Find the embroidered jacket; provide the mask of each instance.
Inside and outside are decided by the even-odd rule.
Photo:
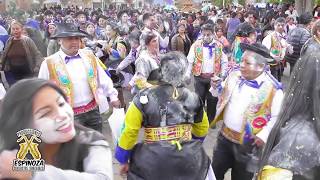
[[[214,73],[222,77],[225,75],[227,67],[228,61],[226,56],[223,52],[223,46],[220,42],[216,41],[215,42],[210,44],[208,48],[209,48],[209,56],[214,63],[214,67],[213,72]],[[203,65],[205,56],[204,57],[203,51],[204,45],[202,40],[197,40],[192,46],[191,48],[188,56],[189,62],[189,64],[191,60],[193,64],[192,69],[192,74],[195,76],[199,76],[202,72]],[[192,53],[194,54],[194,58],[193,56],[189,56],[191,52]],[[189,59],[189,58],[193,58],[194,59]]]
[[[70,79],[64,60],[60,57],[58,53],[56,53],[46,58],[49,72],[49,79],[51,80],[61,88],[67,96],[69,101],[73,107],[73,97],[74,99],[73,90],[74,86]],[[97,74],[97,63],[96,58],[92,52],[91,51],[83,50],[79,50],[79,55],[85,59],[86,60],[82,60],[83,63],[86,69],[86,73],[88,78],[88,83],[96,101],[97,101],[98,103],[99,99],[97,95],[97,79],[98,81]]]
[[[268,72],[264,72],[269,80],[262,83],[256,92],[252,97],[249,104],[243,114],[242,124],[240,134],[241,134],[240,141],[230,138],[229,140],[240,144],[245,143],[251,140],[251,136],[259,133],[267,124],[271,118],[271,108],[274,96],[277,90],[281,89],[281,84],[272,77]],[[239,70],[233,72],[229,75],[227,79],[224,87],[222,90],[217,106],[217,112],[214,121],[210,124],[212,125],[221,120],[223,120],[224,112],[225,108],[229,102],[232,96],[232,92],[233,92],[235,88],[239,88],[239,84],[241,83],[241,74]]]

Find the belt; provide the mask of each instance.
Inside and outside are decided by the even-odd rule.
[[[240,144],[240,139],[241,141],[242,134],[229,128],[224,125],[226,124],[223,124],[221,132],[224,137],[231,141],[235,143]]]
[[[214,76],[214,73],[202,73],[201,72],[200,77],[207,79],[209,79]]]
[[[86,105],[78,107],[73,108],[74,114],[77,115],[81,114],[86,113],[93,110],[97,107],[97,104],[95,100],[94,99]]]
[[[167,126],[163,127],[151,128],[145,128],[144,131],[145,140],[143,140],[147,143],[149,143],[161,141],[168,141],[177,140],[188,141],[192,139],[192,136],[191,131],[192,127],[191,124],[180,124],[182,125]]]

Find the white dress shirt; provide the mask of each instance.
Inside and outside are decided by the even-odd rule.
[[[225,108],[223,116],[224,118],[224,124],[229,128],[237,132],[241,132],[243,124],[243,120],[244,114],[248,107],[251,101],[252,97],[257,95],[258,89],[253,88],[248,86],[244,83],[241,87],[235,87],[233,91],[229,101]],[[271,130],[277,119],[280,110],[283,97],[283,92],[280,88],[274,95],[271,107],[271,118],[270,120],[257,135],[261,139],[266,142],[269,134]],[[259,85],[264,81],[270,81],[265,73],[264,73],[255,79]]]
[[[76,59],[71,59],[66,65],[67,70],[70,77],[69,77],[73,85],[74,103],[74,107],[78,107],[86,105],[91,102],[94,98],[89,85],[87,77],[86,68],[83,62],[85,60],[81,58],[81,51],[79,51],[80,58]],[[110,97],[110,101],[118,101],[118,94],[117,90],[113,86],[112,81],[99,64],[97,61],[98,91],[100,92],[102,91],[104,95]],[[49,80],[49,73],[47,64],[47,60],[44,60],[41,65],[39,73],[38,78],[46,79]],[[61,50],[59,50],[57,55],[64,60],[67,55]]]
[[[203,47],[203,61],[202,66],[201,73],[214,73],[215,69],[214,58],[215,60],[215,48],[212,49],[212,55],[210,58],[210,51],[208,47]],[[221,63],[221,71],[222,75],[224,75],[226,71],[228,64],[228,57],[224,54],[226,53],[222,52]],[[195,60],[195,52],[194,47],[195,49],[195,42],[191,47],[187,57],[188,61],[189,64],[193,64]],[[212,45],[217,41],[214,40],[209,44]]]

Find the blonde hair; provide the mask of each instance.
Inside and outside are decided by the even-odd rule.
[[[16,20],[14,20],[10,23],[10,27],[12,27],[12,25],[17,25],[21,27],[22,28],[23,27],[22,23]]]

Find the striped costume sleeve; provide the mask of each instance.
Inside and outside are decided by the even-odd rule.
[[[143,118],[143,116],[141,112],[134,103],[131,103],[126,113],[125,122],[125,126],[123,131],[118,142],[115,152],[115,158],[122,164],[123,164],[127,163],[130,157],[131,151],[136,143],[138,138],[139,132],[140,129],[142,124]]]

